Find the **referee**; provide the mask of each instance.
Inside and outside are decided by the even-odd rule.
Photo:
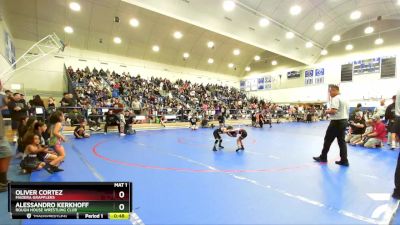
[[[348,106],[347,102],[343,100],[340,94],[339,87],[336,85],[329,85],[330,104],[330,108],[325,111],[326,114],[330,114],[331,121],[326,131],[323,148],[320,157],[313,157],[314,160],[318,162],[327,162],[327,155],[329,151],[331,145],[335,138],[337,138],[340,150],[340,154],[341,160],[334,163],[344,166],[349,166],[347,155],[347,148],[345,140],[345,133],[348,122],[349,117],[348,112]]]
[[[395,111],[396,119],[395,117],[394,127],[393,131],[399,135],[400,135],[400,89],[397,93],[396,97],[395,106]],[[400,199],[400,153],[399,155],[396,168],[395,176],[394,181],[395,179],[395,187],[392,197],[396,199]]]

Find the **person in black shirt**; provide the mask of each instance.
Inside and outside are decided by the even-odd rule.
[[[396,133],[395,124],[396,115],[395,114],[395,109],[396,95],[395,95],[391,98],[393,99],[393,103],[389,105],[386,109],[385,114],[385,120],[386,120],[388,124],[387,128],[388,132],[388,139],[389,139],[387,143],[390,145],[391,145],[391,150],[394,150],[397,146],[398,141],[398,137]]]
[[[101,117],[97,111],[97,109],[93,108],[91,109],[91,113],[88,117],[88,119],[89,129],[93,131],[99,131],[101,129],[100,126],[100,117]]]
[[[16,131],[19,125],[19,121],[20,121],[22,117],[26,117],[27,115],[28,107],[25,101],[25,99],[24,101],[19,93],[14,93],[13,98],[9,103],[8,105],[8,109],[10,110],[12,125],[12,129],[14,133],[13,143],[17,141],[17,136],[15,131]]]
[[[133,113],[129,111],[125,111],[125,123],[126,121],[124,128],[124,133],[129,135],[130,134],[136,134],[136,130],[133,129],[133,124],[135,124],[134,113]]]
[[[215,139],[214,145],[213,147],[213,151],[217,151],[217,144],[220,149],[225,148],[221,145],[222,143],[222,139],[221,134],[226,133],[226,131],[227,129],[223,127],[221,128],[222,127],[218,128],[213,131],[213,135]]]
[[[363,135],[366,129],[366,122],[361,111],[359,111],[355,114],[355,118],[349,122],[350,126],[350,129],[348,134],[345,139],[346,142],[351,144],[354,145],[359,142],[362,138],[362,133]]]
[[[117,115],[113,113],[113,110],[109,110],[106,116],[106,122],[104,126],[104,133],[107,134],[108,128],[108,126],[117,126],[118,128],[119,133],[123,133],[122,132],[119,125],[120,123],[119,119]]]
[[[225,118],[224,114],[220,114],[218,117],[219,125],[221,127],[225,127]]]
[[[74,130],[74,134],[75,138],[79,139],[88,138],[90,137],[90,134],[86,133],[85,130],[85,123],[84,119],[81,119],[79,125],[76,126]]]
[[[194,114],[193,116],[192,114],[192,116],[189,121],[190,123],[190,128],[193,130],[197,130],[197,119]]]

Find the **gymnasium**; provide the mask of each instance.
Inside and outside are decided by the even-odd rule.
[[[122,224],[129,225],[158,224],[162,225],[301,224],[400,224],[399,206],[400,192],[399,138],[400,132],[400,79],[397,73],[400,62],[400,0],[0,0],[0,225]],[[114,185],[114,190],[127,190],[106,195],[106,185]]]

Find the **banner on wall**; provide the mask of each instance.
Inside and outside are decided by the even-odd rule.
[[[258,78],[258,88],[256,89],[260,90],[264,90],[265,88],[265,79],[263,76],[262,78]]]
[[[15,47],[9,34],[10,33],[4,32],[5,42],[5,56],[7,60],[8,60],[10,64],[12,64],[16,61],[15,52]]]
[[[271,75],[267,75],[265,78],[265,89],[269,89],[268,90],[272,89],[272,79]]]
[[[316,69],[315,72],[315,84],[323,84],[324,82],[324,68],[318,68],[320,69]]]
[[[310,70],[306,70],[305,73],[305,85],[313,85],[314,83],[314,70],[312,69]]]

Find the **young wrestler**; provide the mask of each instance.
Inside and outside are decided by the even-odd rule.
[[[235,130],[232,126],[228,126],[226,132],[228,136],[235,137],[238,135],[240,136],[237,139],[237,143],[238,149],[236,149],[236,153],[237,152],[240,150],[244,150],[244,146],[242,140],[246,138],[247,137],[247,133],[245,129],[241,128],[236,128]]]
[[[62,144],[63,142],[67,142],[66,141],[65,135],[64,137],[62,133],[63,128],[62,124],[65,120],[63,112],[59,111],[55,111],[50,117],[50,132],[49,147],[53,148],[57,153],[61,159],[60,158],[60,162],[64,160],[66,155],[65,150]]]
[[[86,133],[85,130],[85,121],[86,120],[82,119],[80,120],[80,124],[76,126],[74,130],[74,134],[75,138],[79,139],[88,138],[90,137],[90,134]]]
[[[62,158],[53,153],[46,148],[43,148],[40,144],[40,138],[38,134],[32,133],[27,135],[26,142],[27,146],[26,146],[23,159],[20,164],[20,165],[24,172],[30,172],[35,170],[39,170],[43,168],[50,173],[64,171],[58,167],[59,163],[60,163]],[[43,153],[43,157],[44,161],[50,162],[47,164],[40,160],[39,154]]]
[[[160,118],[160,122],[161,126],[166,127],[165,122],[167,121],[164,114],[162,114]]]
[[[213,151],[217,151],[217,147],[216,149],[217,143],[219,143],[218,146],[220,149],[225,148],[221,145],[222,143],[222,139],[221,134],[226,133],[227,129],[224,127],[223,127],[218,128],[214,130],[213,135],[215,139],[213,150]]]

